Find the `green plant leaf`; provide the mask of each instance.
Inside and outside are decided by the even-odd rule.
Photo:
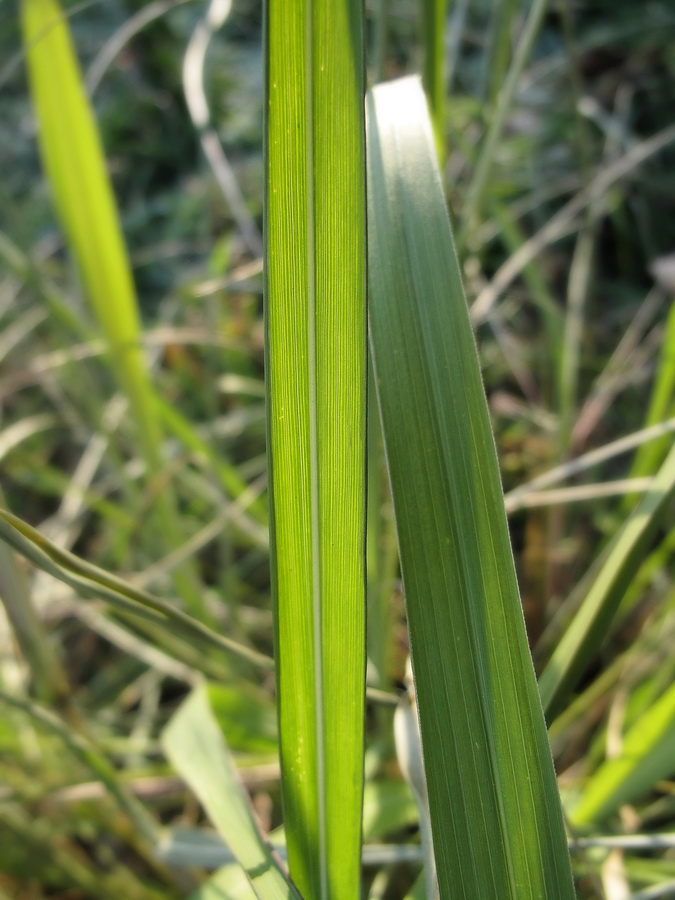
[[[215,873],[196,891],[190,895],[189,900],[255,900],[256,895],[238,863],[232,863],[221,868]]]
[[[645,425],[652,425],[669,418],[675,410],[675,303],[671,303],[653,385]],[[631,471],[631,477],[637,477],[652,474],[666,454],[668,447],[668,438],[664,437],[658,442],[643,445],[636,454]]]
[[[31,91],[38,125],[41,151],[55,206],[77,264],[84,288],[107,343],[110,361],[119,382],[129,401],[143,455],[151,478],[163,467],[162,434],[153,399],[154,392],[149,378],[143,353],[138,305],[130,266],[95,118],[87,97],[67,22],[57,0],[21,0],[22,23]],[[163,489],[157,496],[156,532],[168,550],[181,542],[180,530],[173,492]],[[177,588],[194,611],[202,611],[202,603],[195,571],[190,563],[185,563],[174,572]]]
[[[671,686],[663,696],[640,716],[625,736],[620,754],[616,757],[605,761],[588,781],[579,804],[570,812],[570,821],[578,827],[604,819],[616,811],[622,804],[629,803],[647,793],[658,781],[671,777],[675,771],[675,686]]]
[[[119,807],[129,818],[139,835],[152,846],[156,841],[159,829],[154,819],[120,777],[116,769],[101,752],[96,744],[87,736],[82,720],[75,721],[72,717],[72,709],[70,721],[62,718],[50,709],[29,698],[12,694],[0,688],[0,703],[9,705],[21,710],[35,721],[55,734],[78,760],[93,773],[115,800]]]
[[[370,325],[379,400],[397,524],[440,895],[479,898],[572,898],[574,894],[559,798],[523,622],[488,411],[436,161],[431,127],[418,79],[407,79],[374,88],[367,103]]]
[[[0,508],[0,540],[11,546],[41,569],[67,584],[83,596],[100,596],[117,609],[145,618],[204,645],[234,653],[241,659],[264,669],[270,669],[274,664],[269,657],[219,634],[171,603],[131,584],[55,545],[30,525],[6,510]]]
[[[39,126],[40,146],[55,205],[76,258],[85,288],[109,345],[111,360],[139,421],[146,421],[140,435],[156,454],[158,443],[157,424],[150,403],[151,393],[143,361],[136,296],[96,122],[85,91],[67,23],[57,0],[22,0],[21,7],[26,54],[34,107]]]
[[[443,161],[445,154],[445,137],[444,133],[446,89],[444,73],[445,49],[445,21],[447,13],[447,0],[423,0],[421,7],[421,35],[424,54],[422,81],[428,100],[434,129],[439,160]]]
[[[365,841],[372,841],[409,827],[418,822],[418,809],[407,781],[374,781],[366,783],[364,792],[363,835]]]
[[[361,3],[356,0],[272,0],[267,4],[266,211],[266,362],[272,519],[272,565],[284,815],[291,875],[302,893],[313,900],[350,900],[359,895],[365,662],[365,598],[364,573],[366,320],[365,303],[365,158],[363,124],[363,44]]]
[[[568,692],[572,690],[584,668],[601,643],[623,596],[630,585],[645,557],[645,553],[675,494],[675,445],[655,477],[653,483],[612,543],[601,567],[594,579],[579,610],[557,646],[540,678],[539,687],[545,711],[550,718],[557,714]]]
[[[207,687],[201,686],[193,691],[174,716],[162,734],[162,744],[169,761],[198,797],[209,817],[245,871],[257,897],[263,900],[302,900],[288,879],[280,862],[264,839],[253,817],[249,801],[240,783],[227,744],[212,712]]]

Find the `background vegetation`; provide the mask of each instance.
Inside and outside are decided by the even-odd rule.
[[[204,70],[209,122],[190,115],[183,88],[183,60],[207,9],[197,1],[149,3],[121,0],[65,5],[90,85],[133,266],[165,443],[166,463],[153,466],[104,359],[98,333],[56,220],[37,150],[16,6],[6,0],[0,6],[0,414],[1,503],[59,546],[162,596],[172,596],[173,576],[197,580],[200,619],[252,651],[272,654],[267,523],[261,265],[263,67],[260,4],[237,0],[222,28],[214,33]],[[543,671],[617,536],[672,444],[675,332],[672,305],[675,236],[674,15],[669,4],[554,3],[540,13],[508,106],[500,106],[537,4],[457,2],[447,10],[443,44],[445,71],[439,145],[497,444],[530,643],[538,672]],[[219,683],[211,698],[264,828],[272,831],[281,821],[272,676],[249,661],[200,646],[187,635],[76,595],[71,587],[21,563],[0,544],[0,591],[6,610],[0,621],[0,899],[179,898],[190,894],[224,858],[173,836],[161,858],[147,840],[157,824],[186,828],[205,824],[199,806],[171,772],[158,737],[190,687],[204,675]],[[618,613],[598,622],[572,699],[541,679],[559,782],[573,824],[609,845],[573,849],[577,889],[582,897],[666,896],[675,881],[674,843],[654,835],[675,832],[675,700],[672,695],[675,534],[667,503],[643,538],[620,554],[628,566],[608,588]],[[392,734],[392,708],[386,696],[368,704],[365,837],[396,848],[363,870],[370,897],[401,898],[410,890],[419,873],[417,810],[398,768]],[[391,510],[381,469],[372,465],[368,580],[370,681],[390,697],[401,688],[408,649]],[[417,2],[382,0],[367,6],[370,81],[418,71],[430,57]],[[568,462],[667,419],[658,439],[591,457],[583,469]],[[235,178],[224,182],[223,160],[207,162],[203,138],[216,132]],[[169,493],[178,515],[171,540],[159,526]],[[562,478],[524,486],[560,465]],[[148,10],[159,15],[141,28]]]

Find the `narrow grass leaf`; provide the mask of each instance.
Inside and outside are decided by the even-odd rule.
[[[660,781],[671,777],[675,772],[675,686],[671,686],[662,697],[641,715],[626,734],[619,756],[604,762],[587,783],[579,803],[570,813],[570,822],[579,827],[604,819],[618,810],[621,805],[631,802],[645,795]]]
[[[278,858],[274,855],[255,822],[249,801],[240,782],[228,747],[211,709],[207,686],[201,686],[193,691],[174,716],[162,735],[162,744],[167,757],[201,802],[209,817],[245,871],[256,896],[262,900],[301,900],[300,896],[287,877]]]
[[[601,644],[621,600],[639,569],[656,531],[668,509],[675,492],[675,447],[674,445],[648,491],[626,522],[609,549],[605,561],[592,583],[580,608],[555,650],[539,681],[540,694],[548,718],[552,718],[558,713],[567,695],[574,687],[585,666]]]
[[[422,80],[429,104],[439,157],[442,163],[445,153],[445,143],[444,134],[446,89],[445,84],[445,30],[447,6],[447,0],[423,0],[421,7],[421,33],[424,56]]]
[[[42,622],[32,602],[28,589],[24,573],[19,567],[17,558],[8,544],[0,541],[0,600],[3,604],[18,644],[30,668],[33,681],[33,689],[40,700],[44,702],[62,703],[68,700],[70,692],[68,681],[59,659],[47,636]]]
[[[207,881],[189,896],[189,900],[255,900],[256,895],[239,864],[231,863],[221,868]]]
[[[266,118],[266,358],[272,534],[272,565],[284,815],[291,875],[303,895],[314,900],[352,900],[359,895],[365,660],[365,597],[364,576],[366,319],[365,304],[365,159],[363,124],[363,57],[362,8],[359,0],[269,0],[266,11],[267,95]]]
[[[43,161],[50,184],[56,209],[77,264],[84,288],[108,345],[110,361],[121,386],[128,399],[149,473],[153,476],[162,469],[161,430],[153,402],[153,393],[143,354],[138,306],[130,266],[95,118],[87,97],[67,22],[57,0],[21,0],[22,23],[30,84],[38,126]],[[158,494],[156,528],[167,548],[180,543],[180,531],[173,494],[165,489]],[[175,574],[177,588],[194,610],[200,611],[202,606],[196,575],[191,565],[185,563]]]
[[[72,721],[67,721],[46,707],[29,698],[12,694],[0,688],[0,704],[6,704],[21,710],[39,724],[58,736],[71,753],[102,783],[121,809],[130,819],[138,835],[151,845],[155,843],[158,835],[158,826],[150,814],[121,778],[115,768],[87,735],[83,727],[75,728]]]
[[[48,638],[42,621],[32,601],[25,574],[19,566],[18,559],[10,546],[0,540],[0,601],[4,606],[16,640],[30,668],[33,682],[33,689],[40,701],[58,704],[68,703],[70,698],[70,686],[58,655]],[[6,502],[0,486],[0,504]]]
[[[131,584],[60,548],[27,523],[0,507],[0,540],[11,546],[39,568],[72,587],[77,592],[85,596],[100,596],[117,609],[140,616],[192,640],[215,649],[233,653],[241,659],[264,669],[270,669],[274,664],[269,657],[217,633],[173,604]]]
[[[397,524],[440,895],[477,898],[572,898],[573,888],[559,798],[520,605],[494,445],[476,351],[453,245],[424,97],[416,78],[374,88],[367,106],[370,326],[379,400]]]
[[[672,416],[675,409],[675,303],[671,303],[655,377],[645,425],[648,426],[656,424]],[[641,447],[636,455],[631,471],[633,478],[652,474],[667,452],[669,444],[668,438],[664,437],[660,441]]]
[[[489,120],[486,124],[486,130],[466,198],[463,214],[463,222],[459,238],[460,247],[464,247],[480,221],[485,196],[490,176],[508,117],[514,105],[521,76],[530,57],[549,5],[549,0],[534,0],[531,4],[511,63],[498,93],[494,109],[490,110]]]
[[[57,0],[22,0],[21,7],[29,73],[43,159],[57,210],[75,255],[87,293],[109,343],[113,364],[139,418],[146,420],[145,434],[155,451],[157,441],[150,434],[155,419],[149,406],[150,392],[143,364],[136,296],[97,128],[91,108],[84,92],[81,75],[67,24]]]

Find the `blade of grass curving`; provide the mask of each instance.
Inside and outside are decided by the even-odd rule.
[[[184,702],[162,734],[162,744],[169,761],[198,797],[211,820],[245,871],[256,895],[261,900],[301,900],[300,895],[288,878],[279,859],[265,840],[256,823],[247,797],[240,782],[228,746],[212,710],[207,686],[199,686]]]
[[[291,874],[302,894],[316,900],[351,900],[359,894],[365,656],[364,518],[365,504],[365,159],[363,125],[363,55],[362,10],[360,0],[269,0],[266,9],[267,96],[266,113],[266,360],[272,537],[272,565],[284,809]]]
[[[674,445],[648,491],[616,537],[579,610],[552,655],[539,680],[539,688],[546,715],[550,719],[558,713],[566,696],[574,687],[585,666],[599,646],[624,594],[630,585],[645,557],[645,553],[675,494],[675,447]]]
[[[232,653],[254,665],[268,670],[274,665],[269,657],[219,634],[171,603],[135,586],[60,548],[27,523],[0,507],[0,538],[40,568],[87,596],[93,595],[103,597],[112,605],[126,612],[145,617],[154,623],[163,625],[210,647]]]
[[[397,524],[440,893],[442,897],[501,898],[572,898],[573,888],[560,803],[520,605],[493,440],[477,356],[453,245],[424,97],[416,78],[374,88],[367,106],[370,326],[378,392]]]
[[[604,820],[621,806],[647,794],[659,781],[669,778],[675,773],[675,686],[671,686],[661,697],[640,716],[625,736],[620,754],[616,757],[605,761],[586,784],[579,804],[570,811],[569,819],[576,826],[583,826],[591,822]]]
[[[18,644],[31,670],[34,691],[39,699],[46,703],[53,702],[56,706],[70,703],[70,686],[59,657],[50,642],[30,596],[24,572],[20,569],[15,554],[7,544],[0,542],[0,601],[4,606]],[[3,492],[0,487],[0,502],[5,503]]]
[[[93,112],[87,98],[68,26],[57,0],[21,0],[21,13],[29,77],[39,132],[41,150],[56,209],[76,260],[85,290],[108,345],[110,362],[129,403],[150,478],[162,469],[161,430],[153,402],[153,393],[143,354],[137,299],[102,147]],[[170,489],[157,493],[155,531],[168,550],[181,542],[175,499]],[[177,590],[195,613],[203,610],[198,581],[193,566],[188,562],[174,573]]]
[[[43,625],[36,611],[26,585],[24,574],[18,566],[17,559],[11,548],[6,544],[0,541],[0,602],[3,604],[14,633],[16,640],[31,671],[34,692],[41,701],[59,706],[70,702],[70,687],[61,663],[45,632]]]

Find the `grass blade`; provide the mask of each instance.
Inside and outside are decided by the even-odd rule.
[[[507,75],[497,97],[497,101],[489,121],[466,198],[463,214],[463,223],[459,239],[460,248],[466,246],[480,220],[485,194],[501,137],[509,114],[512,110],[521,76],[530,56],[549,5],[549,0],[533,0],[531,5]]]
[[[433,124],[439,158],[443,162],[445,154],[445,139],[444,135],[445,113],[445,79],[444,70],[445,52],[444,48],[445,38],[445,21],[447,9],[447,0],[423,0],[421,7],[421,33],[424,56],[422,81],[427,97]]]
[[[108,345],[110,362],[130,405],[143,455],[151,477],[163,468],[162,435],[143,353],[138,305],[129,262],[94,114],[88,101],[68,26],[57,0],[21,0],[21,11],[29,77],[39,132],[42,156],[57,212],[76,260],[84,288]],[[165,490],[157,495],[156,531],[168,549],[180,543],[180,531],[173,493]],[[175,574],[176,587],[196,613],[202,610],[199,587],[192,565],[184,564]]]
[[[675,301],[671,306],[666,322],[664,337],[645,423],[647,426],[656,424],[672,415],[675,408]],[[668,451],[668,439],[664,437],[660,442],[642,446],[636,455],[631,471],[633,478],[651,474]]]
[[[487,406],[436,163],[431,129],[419,81],[410,79],[375,88],[367,101],[370,323],[379,399],[397,523],[440,895],[479,898],[572,898],[573,888],[559,798],[523,623]]]
[[[217,633],[173,604],[131,584],[60,548],[27,523],[0,507],[0,540],[11,546],[39,568],[72,587],[77,592],[86,596],[100,596],[118,610],[140,616],[201,644],[221,651],[232,652],[241,659],[255,666],[269,670],[273,664],[269,657]]]
[[[224,737],[212,712],[207,688],[203,686],[194,691],[182,705],[163,733],[162,742],[166,755],[176,770],[196,794],[214,825],[229,846],[246,873],[257,897],[263,900],[302,900],[288,879],[278,859],[273,853],[260,832],[241,784]]]
[[[551,718],[558,713],[568,691],[573,689],[584,667],[601,642],[624,594],[643,561],[653,536],[668,509],[669,502],[675,495],[675,445],[655,477],[652,485],[615,539],[601,568],[590,587],[581,607],[554,652],[539,681],[540,694],[547,716]]]
[[[90,738],[74,728],[72,723],[63,719],[47,708],[31,699],[16,695],[0,689],[0,702],[19,709],[41,725],[57,735],[72,754],[95,775],[115,800],[119,807],[129,818],[140,836],[150,844],[155,844],[160,829],[150,814],[119,776],[113,765],[103,755]]]
[[[621,752],[617,757],[604,762],[586,785],[580,803],[570,812],[570,820],[576,827],[607,818],[623,804],[629,803],[650,791],[657,782],[671,777],[675,769],[675,687],[671,687],[637,719],[624,738]]]
[[[190,895],[189,900],[255,900],[255,894],[248,881],[242,872],[241,867],[233,863],[223,867],[217,872],[196,891]]]
[[[43,624],[32,602],[24,572],[19,567],[17,558],[8,544],[0,541],[0,601],[4,606],[18,644],[31,670],[34,691],[40,701],[70,706],[70,686],[59,657],[49,641]],[[0,502],[6,502],[0,487]]]
[[[266,363],[272,515],[272,567],[275,610],[282,781],[290,871],[302,894],[316,900],[353,900],[359,893],[365,654],[364,517],[365,463],[365,158],[363,128],[363,45],[361,4],[356,0],[302,0],[289,4],[272,0],[267,5]]]

